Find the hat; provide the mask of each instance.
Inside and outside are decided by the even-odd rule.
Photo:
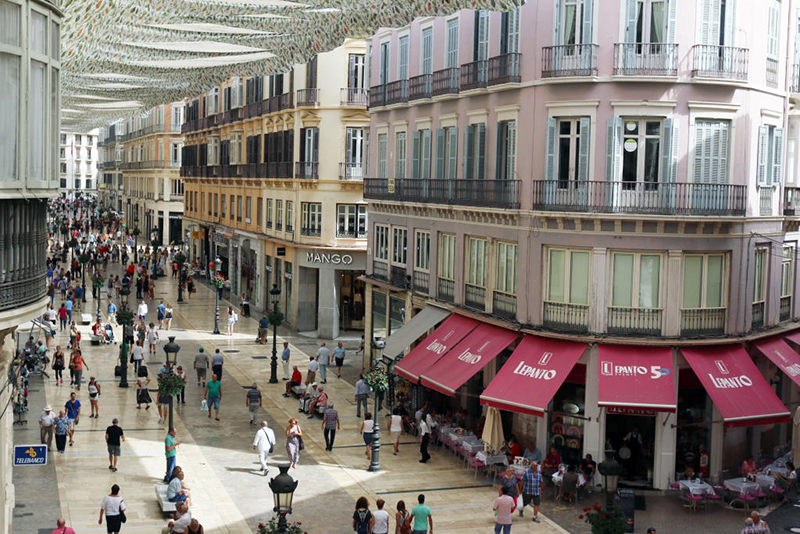
[[[199,352],[203,352],[204,350],[203,346],[202,348],[201,346],[199,349]]]
[[[315,382],[311,384],[312,387],[316,387],[318,384]]]
[[[44,408],[45,411],[52,411],[52,409],[51,405],[47,404]]]

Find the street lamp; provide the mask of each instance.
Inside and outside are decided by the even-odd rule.
[[[279,514],[278,526],[279,532],[286,532],[287,526],[286,515],[292,513],[292,508],[293,494],[297,487],[298,481],[294,480],[288,473],[288,465],[282,464],[278,466],[280,473],[269,481],[269,486],[273,493],[274,501],[275,505],[273,511]]]
[[[279,298],[281,293],[281,291],[277,284],[273,284],[273,286],[269,291],[273,298],[273,315],[272,319],[273,327],[273,343],[271,365],[271,371],[269,383],[273,384],[278,383],[277,374],[277,347],[276,343],[277,335]]]
[[[374,415],[373,420],[374,422],[372,436],[370,465],[367,471],[376,472],[381,470],[380,459],[379,455],[381,446],[380,442],[379,415],[379,399],[382,392],[378,391],[373,391],[374,399]]]
[[[186,280],[186,267],[182,262],[179,266],[179,277],[178,294],[177,303],[184,303],[183,294],[183,284]]]
[[[221,287],[219,288],[215,287],[215,316],[214,329],[213,334],[221,334],[219,327],[220,318],[219,305],[220,292],[223,291]],[[214,263],[214,269],[216,274],[220,273],[221,260],[217,256]]]
[[[174,369],[173,369],[177,362],[177,355],[181,347],[175,342],[175,336],[170,336],[167,343],[163,348],[166,358],[166,364],[169,375],[174,375]],[[173,395],[169,395],[169,415],[168,428],[173,428]]]
[[[606,459],[598,465],[598,470],[603,478],[603,486],[606,493],[607,500],[606,505],[606,511],[611,512],[613,508],[613,495],[617,490],[618,481],[621,470],[621,466],[614,458],[615,454],[615,450],[606,450],[605,455]]]

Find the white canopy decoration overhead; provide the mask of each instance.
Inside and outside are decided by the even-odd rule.
[[[62,108],[85,112],[72,112],[62,118],[63,126],[85,128],[108,124],[121,116],[119,109],[86,108],[86,97],[124,102],[124,109],[146,108],[200,94],[231,76],[248,76],[287,72],[294,64],[303,63],[316,54],[336,48],[347,38],[366,38],[382,27],[400,27],[418,17],[445,15],[463,9],[509,10],[517,7],[521,0],[313,0],[300,3],[283,0],[63,0],[64,17],[62,25]]]

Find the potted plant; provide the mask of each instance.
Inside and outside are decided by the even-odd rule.
[[[579,515],[579,518],[592,525],[591,530],[592,534],[623,534],[627,529],[627,521],[620,507],[615,507],[610,511],[596,504],[592,508],[583,508],[583,513]]]
[[[256,534],[277,534],[281,533],[292,534],[309,534],[301,528],[302,522],[288,523],[285,530],[279,530],[278,526],[278,522],[275,517],[265,524],[261,523],[257,526]]]
[[[92,284],[95,289],[99,289],[105,286],[106,280],[103,276],[99,275],[93,275],[91,278]]]
[[[186,384],[182,378],[170,372],[159,374],[157,379],[158,385],[159,395],[176,396]]]
[[[215,273],[210,280],[211,285],[218,290],[222,289],[224,286],[225,280],[224,276],[219,273]]]
[[[377,393],[388,390],[388,376],[384,367],[375,364],[368,372],[364,374],[363,379],[365,383],[369,388],[371,390]]]

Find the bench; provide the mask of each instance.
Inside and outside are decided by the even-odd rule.
[[[92,346],[99,346],[101,343],[102,339],[100,336],[92,335],[91,334],[91,338],[90,342]]]
[[[82,313],[81,316],[81,324],[86,326],[91,324],[92,322],[92,314],[88,313]]]
[[[167,499],[167,495],[168,485],[157,485],[155,487],[156,495],[162,510],[164,513],[177,511],[176,507],[176,503],[172,503]]]
[[[298,397],[302,396],[305,392],[306,388],[306,386],[302,384],[294,386],[291,389],[292,393]]]

